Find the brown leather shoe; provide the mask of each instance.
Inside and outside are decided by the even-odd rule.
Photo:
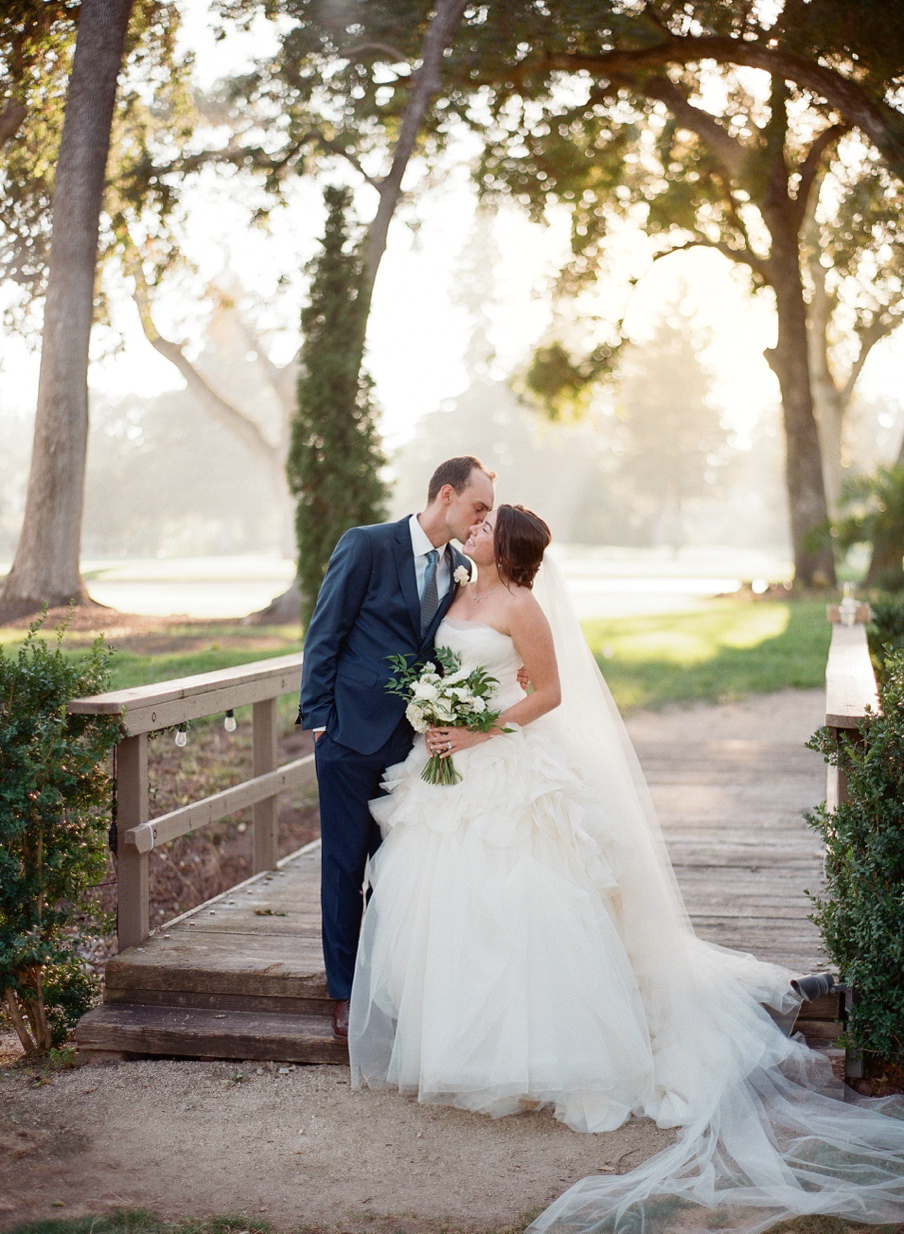
[[[341,999],[335,1001],[332,1013],[332,1029],[334,1037],[344,1040],[348,1038],[349,1014],[349,999]]]

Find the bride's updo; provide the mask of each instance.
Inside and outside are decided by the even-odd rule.
[[[543,558],[543,554],[551,539],[551,533],[546,523],[537,515],[521,505],[501,504],[497,511],[494,530],[495,565],[502,579],[530,589]]]

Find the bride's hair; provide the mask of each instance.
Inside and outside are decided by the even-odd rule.
[[[521,505],[502,504],[498,507],[494,530],[495,565],[502,579],[530,589],[543,558],[543,554],[552,537],[548,526],[539,516]]]

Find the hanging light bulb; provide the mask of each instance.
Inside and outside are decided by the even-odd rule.
[[[181,748],[186,746],[188,741],[187,732],[187,725],[183,723],[178,726],[174,739],[176,746]]]
[[[224,727],[227,732],[235,732],[237,725],[233,709],[229,709],[225,712],[224,721]]]

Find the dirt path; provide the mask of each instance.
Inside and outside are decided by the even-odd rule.
[[[440,1230],[476,1232],[510,1224],[543,1207],[575,1180],[593,1172],[628,1170],[671,1141],[671,1135],[642,1119],[606,1135],[577,1135],[555,1122],[548,1112],[495,1120],[441,1107],[426,1107],[398,1094],[352,1093],[345,1068],[174,1061],[141,1061],[55,1072],[48,1084],[17,1068],[0,1069],[0,1230],[30,1218],[107,1213],[118,1208],[144,1206],[170,1218],[232,1213],[265,1217],[280,1233],[305,1225],[350,1234],[440,1234]],[[819,721],[819,692],[786,692],[723,706],[693,706],[694,733],[768,732],[779,740],[804,741]],[[687,707],[634,716],[629,723],[636,740],[685,740],[688,726]]]
[[[630,1168],[671,1139],[645,1119],[608,1135],[578,1136],[542,1113],[495,1120],[450,1109],[422,1106],[397,1094],[352,1093],[346,1068],[147,1061],[68,1071],[36,1089],[27,1075],[6,1076],[0,1089],[0,1228],[28,1218],[106,1213],[120,1207],[145,1206],[168,1218],[220,1214],[264,1215],[280,1232],[304,1224],[345,1231],[483,1230],[515,1221],[529,1210],[543,1207],[571,1183],[589,1173]]]

